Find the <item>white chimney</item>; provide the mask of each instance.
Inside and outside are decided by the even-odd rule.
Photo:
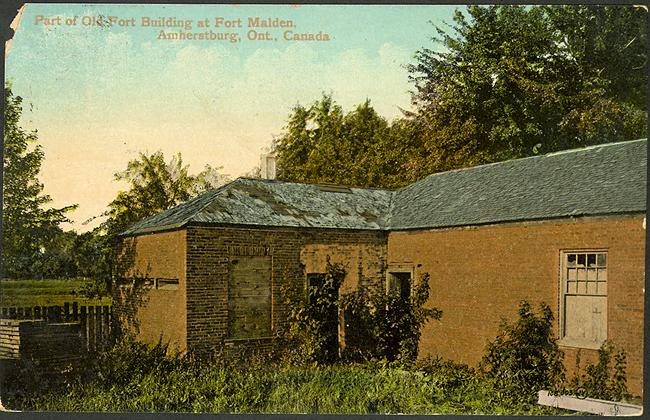
[[[261,173],[261,179],[276,179],[276,156],[272,153],[266,153],[261,155],[261,161],[260,165]]]

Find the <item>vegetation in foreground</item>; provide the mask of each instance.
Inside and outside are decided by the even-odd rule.
[[[473,369],[429,359],[407,369],[394,364],[378,363],[320,366],[282,366],[274,363],[200,362],[181,357],[167,357],[165,346],[157,346],[151,349],[141,344],[125,341],[109,352],[97,367],[91,380],[82,380],[79,376],[46,392],[5,399],[9,406],[24,410],[53,411],[145,411],[259,413],[373,413],[394,414],[398,413],[421,414],[447,413],[452,414],[562,414],[561,410],[538,406],[525,401],[518,403],[499,395],[492,380],[482,379]]]
[[[477,369],[436,358],[417,360],[402,357],[391,360],[373,358],[362,363],[339,360],[331,364],[295,357],[305,352],[305,346],[284,346],[269,354],[247,354],[237,359],[216,357],[212,360],[198,359],[190,355],[170,355],[166,346],[161,344],[152,347],[126,339],[97,359],[93,359],[57,378],[58,382],[43,380],[27,368],[9,383],[12,389],[4,389],[3,401],[10,407],[21,410],[52,411],[224,412],[235,413],[310,413],[333,414],[371,413],[390,414],[486,414],[557,415],[574,413],[535,404],[537,391],[541,389],[605,399],[624,400],[627,396],[624,352],[617,351],[608,343],[601,348],[598,364],[587,366],[585,374],[566,382],[560,353],[551,335],[552,314],[545,304],[537,314],[526,301],[519,308],[519,319],[512,323],[504,322],[496,339],[487,346],[482,362]],[[406,335],[401,341],[410,342]]]
[[[82,305],[107,305],[111,303],[111,298],[107,296],[91,298],[89,291],[95,286],[95,282],[85,279],[80,278],[67,280],[55,279],[33,280],[22,280],[4,279],[0,281],[0,306],[7,307],[55,306],[54,305],[60,306],[67,302],[77,302]]]

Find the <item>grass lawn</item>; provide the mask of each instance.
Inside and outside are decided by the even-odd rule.
[[[268,367],[258,366],[254,369],[240,369],[222,366],[194,366],[190,363],[164,367],[158,366],[151,370],[136,368],[125,377],[110,377],[89,383],[62,387],[28,397],[14,407],[24,410],[45,411],[57,411],[170,412],[247,413],[342,414],[486,414],[565,415],[574,413],[526,402],[503,398],[490,382],[466,378],[462,380],[447,376],[393,368],[376,368],[360,365],[345,366],[297,367]],[[9,398],[9,408],[13,405]]]
[[[77,302],[84,305],[107,305],[111,303],[110,297],[106,297],[99,299],[88,299],[83,296],[82,292],[84,285],[89,283],[89,280],[85,279],[59,280],[55,279],[33,280],[18,280],[4,279],[0,281],[0,307],[16,307],[45,306],[63,305],[66,302]]]

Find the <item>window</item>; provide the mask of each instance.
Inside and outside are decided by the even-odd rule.
[[[607,253],[603,251],[572,251],[562,253],[561,293],[560,298],[560,336],[562,344],[578,347],[591,348],[598,348],[607,338]]]
[[[404,299],[409,299],[411,294],[411,272],[389,272],[387,282],[387,293],[391,295],[398,296]]]
[[[261,338],[271,336],[271,279],[272,265],[270,256],[242,256],[230,261],[230,275],[228,283],[228,294],[229,338],[238,339]]]
[[[316,294],[318,289],[324,285],[325,279],[325,273],[308,273],[307,276],[307,298],[309,302],[314,298]]]

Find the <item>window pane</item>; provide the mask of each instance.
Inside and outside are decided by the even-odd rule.
[[[577,269],[568,269],[567,272],[568,270],[567,276],[568,280],[576,280],[577,278]]]
[[[580,280],[586,280],[586,269],[577,269],[577,279]]]
[[[586,294],[587,292],[586,282],[582,281],[580,281],[579,283],[578,281],[577,293],[580,294]]]
[[[572,294],[578,293],[577,292],[577,287],[576,282],[567,282],[567,293]]]
[[[590,281],[595,281],[597,277],[597,273],[596,269],[592,268],[591,268],[587,270],[587,279]]]
[[[607,279],[607,270],[605,269],[598,269],[598,280],[601,281],[606,281]]]
[[[594,267],[596,264],[596,254],[587,254],[587,258],[588,266],[590,267]]]
[[[602,297],[582,296],[567,296],[565,300],[565,326],[564,337],[575,339],[589,343],[600,344],[607,338],[606,333],[607,318],[606,309],[606,298]]]
[[[602,253],[601,254],[597,254],[597,260],[598,266],[603,267],[607,266],[606,265],[606,254]]]
[[[607,283],[605,282],[598,282],[597,285],[597,294],[602,295],[606,295],[607,293]]]
[[[583,267],[585,266],[586,260],[586,254],[579,254],[577,257],[577,265]]]
[[[570,267],[574,267],[576,264],[576,254],[568,254],[567,257],[567,266]]]

